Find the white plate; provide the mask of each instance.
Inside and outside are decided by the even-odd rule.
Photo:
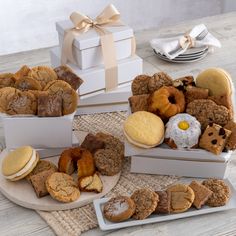
[[[222,211],[228,210],[236,208],[236,193],[234,188],[230,182],[228,181],[230,180],[223,180],[230,186],[231,190],[231,197],[229,201],[225,206],[217,207],[211,207],[205,206],[198,210],[194,208],[191,208],[187,211],[182,213],[170,214],[153,214],[146,219],[142,220],[138,220],[132,219],[132,218],[126,221],[118,223],[114,223],[106,220],[103,216],[103,207],[105,203],[109,200],[109,198],[105,198],[99,199],[93,201],[99,226],[101,230],[111,230],[128,227],[147,224],[160,222],[173,220],[183,218],[200,215],[212,213]]]

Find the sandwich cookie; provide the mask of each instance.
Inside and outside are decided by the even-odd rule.
[[[2,173],[5,178],[11,181],[16,181],[22,179],[28,175],[35,167],[37,164],[39,160],[39,156],[35,149],[29,146],[23,146],[12,151],[5,157],[2,163]]]
[[[162,120],[156,115],[152,113],[144,111],[138,111],[129,116],[124,123],[124,134],[129,142],[137,146],[144,148],[151,148],[156,146],[162,143],[164,138],[164,124]]]

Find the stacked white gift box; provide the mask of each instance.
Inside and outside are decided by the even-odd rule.
[[[77,114],[127,110],[128,106],[128,98],[131,94],[131,82],[137,75],[142,73],[142,59],[133,53],[134,41],[134,33],[132,28],[122,23],[121,25],[104,25],[102,29],[112,34],[114,42],[114,52],[109,52],[114,54],[116,58],[116,62],[117,66],[116,70],[117,78],[117,86],[107,91],[106,86],[106,80],[114,79],[110,77],[106,78],[105,77],[104,53],[101,44],[101,36],[97,30],[91,26],[87,32],[81,32],[77,33],[73,41],[72,48],[74,63],[68,60],[67,64],[78,76],[82,78],[84,82],[79,89],[80,98],[79,107]],[[56,22],[56,29],[58,33],[59,45],[51,50],[51,63],[53,67],[61,66],[64,38],[67,31],[75,27],[71,20]],[[114,8],[114,6],[110,5],[108,6]]]

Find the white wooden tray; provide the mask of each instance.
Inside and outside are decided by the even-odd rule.
[[[69,203],[62,203],[52,199],[50,195],[46,196],[42,198],[37,198],[33,188],[29,182],[24,179],[16,182],[12,182],[5,179],[3,175],[0,172],[0,190],[4,196],[13,202],[21,206],[32,209],[39,210],[51,211],[58,210],[65,210],[80,207],[92,202],[95,199],[103,197],[106,194],[115,186],[119,179],[120,174],[113,176],[101,176],[103,184],[103,190],[100,194],[82,192],[80,197],[77,201]],[[58,160],[59,156],[52,156],[43,159],[51,161],[57,165]],[[0,155],[0,166],[1,168],[3,158],[5,157],[8,151],[5,149]],[[39,154],[41,150],[40,149]],[[45,149],[44,152],[45,155]]]
[[[183,218],[200,215],[212,213],[222,211],[228,210],[236,208],[236,194],[235,189],[232,185],[229,180],[223,180],[230,186],[231,190],[231,196],[230,200],[225,206],[219,207],[211,207],[205,206],[198,210],[194,208],[191,208],[187,211],[183,213],[169,214],[168,215],[162,214],[153,214],[146,219],[142,220],[138,220],[132,219],[132,218],[126,221],[118,223],[114,223],[107,220],[103,217],[103,207],[105,203],[109,200],[109,198],[105,198],[99,199],[93,201],[99,226],[101,230],[111,230],[128,227],[147,224],[160,222],[173,220]],[[188,182],[189,184],[189,179]]]

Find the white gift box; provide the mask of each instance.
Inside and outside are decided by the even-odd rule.
[[[105,93],[105,70],[103,65],[84,70],[79,69],[78,66],[68,62],[68,66],[79,76],[85,81],[79,88],[79,93],[82,99],[86,95],[95,95],[98,91]],[[123,87],[127,85],[139,74],[142,74],[142,59],[136,55],[135,56],[125,59],[118,61],[118,81],[119,87]],[[50,51],[51,61],[52,67],[56,67],[61,65],[60,59],[61,57],[61,53],[59,47],[55,47]]]
[[[137,147],[131,144],[127,141],[125,141],[125,156],[131,156],[131,172],[136,173],[156,174],[165,175],[173,175],[191,177],[209,178],[213,177],[218,178],[226,178],[226,172],[227,164],[231,158],[232,152],[223,152],[219,155],[215,155],[205,150],[200,149],[186,150],[175,150],[168,147],[167,145],[163,144],[158,147],[149,149],[145,149]]]
[[[74,56],[78,65],[80,69],[86,69],[103,64],[103,59],[101,46],[100,37],[96,30],[92,28],[88,32],[78,35],[74,41],[73,46],[73,50]],[[131,40],[133,36],[133,31],[130,27],[126,26],[118,26],[114,27],[104,27],[108,30],[113,34],[115,45],[116,55],[117,61],[131,56]],[[67,20],[67,21],[56,22],[56,29],[58,32],[59,42],[60,48],[62,48],[64,35],[65,31],[73,27],[73,23]]]
[[[72,146],[72,129],[74,114],[76,113],[72,113],[72,114],[59,117],[29,117],[3,116],[2,118],[5,138],[6,148],[16,148],[20,146],[29,145],[35,148],[51,148],[68,147]]]

